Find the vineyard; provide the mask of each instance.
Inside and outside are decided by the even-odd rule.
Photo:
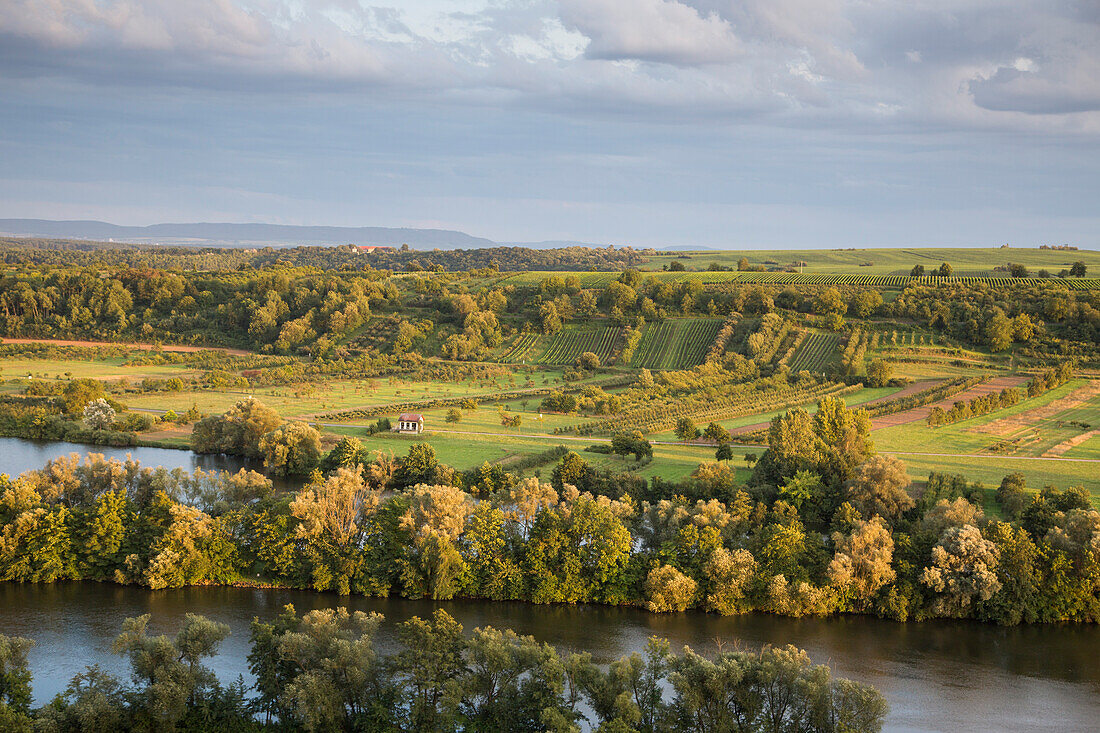
[[[826,332],[810,331],[791,359],[789,364],[791,372],[796,373],[803,370],[822,371],[833,357],[839,343],[840,338],[838,334]]]
[[[630,363],[630,367],[668,370],[688,368],[703,362],[709,349],[714,342],[723,322],[717,319],[691,319],[647,325]]]
[[[653,277],[663,282],[673,283],[695,281],[705,285],[732,282],[751,284],[775,284],[842,285],[904,287],[911,284],[930,285],[949,284],[1007,286],[1031,286],[1044,285],[1080,290],[1100,289],[1100,278],[1068,278],[953,276],[944,277],[932,275],[916,276],[898,275],[847,274],[730,271],[679,272],[642,272],[643,277]],[[504,282],[518,286],[538,287],[548,277],[569,275],[578,277],[582,287],[591,288],[605,287],[618,276],[618,272],[563,272],[530,271],[514,273],[504,278]]]
[[[532,362],[540,364],[573,364],[582,353],[591,352],[597,355],[602,363],[608,363],[613,353],[614,347],[622,332],[621,328],[606,327],[597,329],[566,329],[555,334],[543,353]]]
[[[539,335],[535,334],[523,334],[514,341],[512,345],[498,360],[499,362],[512,364],[521,363],[525,363],[531,358],[533,351],[539,340]]]

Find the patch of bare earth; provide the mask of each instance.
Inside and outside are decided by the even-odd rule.
[[[1057,458],[1062,456],[1069,450],[1085,442],[1096,435],[1100,434],[1100,430],[1089,430],[1062,442],[1050,448],[1042,454],[1042,458]]]
[[[911,383],[897,392],[865,402],[853,407],[868,408],[885,401],[906,397],[941,383],[947,380],[922,380]],[[730,434],[738,435],[768,428],[771,422],[762,422],[748,425],[730,428]]]
[[[872,430],[926,420],[934,407],[939,407],[945,410],[949,410],[955,402],[967,400],[995,392],[999,392],[1009,387],[1015,387],[1027,381],[1025,376],[1001,376],[986,381],[962,392],[935,403],[918,407],[905,411],[877,417],[872,419]]]
[[[186,438],[190,436],[191,432],[191,426],[175,426],[173,427],[144,433],[140,434],[143,439],[154,440],[162,440],[178,438]]]
[[[1100,380],[1092,380],[1085,385],[1076,389],[1064,396],[1041,406],[1013,415],[1004,417],[972,428],[974,432],[984,433],[999,436],[1009,436],[1035,424],[1053,417],[1065,411],[1084,406],[1100,393]]]
[[[0,344],[46,344],[60,346],[95,347],[118,347],[141,350],[153,350],[159,348],[164,351],[188,353],[202,351],[217,351],[232,355],[245,356],[251,353],[245,350],[220,347],[206,347],[165,344],[161,345],[133,342],[111,342],[76,340],[37,339],[31,338],[5,338],[0,339]]]

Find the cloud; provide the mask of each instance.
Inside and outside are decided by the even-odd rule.
[[[644,121],[756,123],[765,118],[778,125],[960,129],[1012,128],[1039,131],[1055,117],[1059,127],[1090,135],[1100,133],[1100,10],[1078,0],[882,0],[871,4],[861,0],[406,0],[395,7],[373,7],[365,0],[0,0],[0,84],[45,77],[64,78],[91,89],[127,86],[268,95],[301,94],[335,103],[367,94],[379,101],[417,99],[435,104],[537,109],[571,117],[617,114]]]
[[[698,9],[677,0],[633,0],[627,3],[616,0],[562,0],[561,15],[564,26],[574,28],[591,40],[584,55],[593,59],[625,61],[632,60],[657,62],[685,66],[729,62],[741,56],[743,49],[729,22],[715,12],[701,13]]]

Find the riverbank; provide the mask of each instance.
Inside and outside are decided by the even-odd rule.
[[[1100,628],[1093,625],[1001,627],[965,621],[933,621],[905,625],[868,617],[786,618],[763,614],[725,617],[694,612],[655,615],[636,608],[596,606],[535,606],[523,603],[384,599],[299,591],[209,587],[153,591],[136,587],[76,582],[45,584],[0,583],[0,624],[6,634],[34,638],[38,645],[30,653],[36,705],[45,704],[88,664],[97,663],[106,671],[124,678],[128,673],[125,660],[109,651],[124,618],[151,613],[150,633],[173,633],[189,612],[229,625],[232,633],[209,664],[226,685],[240,676],[252,683],[247,662],[249,625],[254,616],[269,622],[290,602],[299,613],[336,606],[385,616],[377,638],[378,648],[388,651],[396,646],[396,624],[415,616],[427,618],[439,607],[456,618],[469,633],[476,627],[510,628],[564,651],[588,650],[601,665],[643,648],[650,636],[666,637],[677,652],[686,644],[709,656],[719,643],[725,648],[755,649],[765,645],[793,644],[807,650],[813,662],[830,664],[836,674],[878,687],[891,705],[884,730],[894,732],[965,730],[980,733],[1009,730],[1056,731],[1092,729],[1100,714]]]

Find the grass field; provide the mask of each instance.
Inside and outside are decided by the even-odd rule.
[[[524,374],[514,374],[509,377],[479,382],[463,381],[414,381],[397,377],[362,380],[333,380],[324,382],[243,390],[166,392],[126,395],[122,400],[131,408],[184,411],[194,404],[200,411],[210,414],[224,411],[237,401],[251,394],[286,417],[309,415],[330,411],[436,398],[494,395],[506,391],[552,387],[565,384],[561,369],[548,368],[535,372],[528,383]]]
[[[971,454],[989,450],[993,446],[1014,436],[998,436],[976,429],[989,423],[1042,407],[1066,395],[1085,384],[1084,380],[1076,379],[1043,395],[1023,401],[1012,407],[942,427],[932,428],[921,422],[882,428],[874,433],[876,443],[882,451],[904,451],[926,453]],[[1059,425],[1066,420],[1059,416],[1054,419],[1046,420],[1027,429],[1035,433],[1035,439],[1023,444],[1011,455],[1037,457],[1054,445],[1083,431],[1078,427]],[[1071,419],[1100,424],[1100,402],[1094,400],[1089,407],[1074,411],[1076,416]]]
[[[710,251],[663,254],[650,260],[658,266],[675,258],[690,269],[704,269],[713,262],[734,268],[743,256],[753,265],[786,264],[804,261],[804,273],[855,274],[908,274],[914,265],[922,264],[929,272],[945,261],[952,265],[955,275],[995,275],[993,267],[1011,262],[1023,264],[1034,272],[1043,267],[1055,275],[1062,269],[1067,269],[1076,261],[1085,262],[1092,275],[1100,271],[1100,252],[1088,250],[1069,251],[1010,248],[926,248],[894,249],[874,249],[826,250],[782,250]]]
[[[173,377],[180,377],[196,373],[194,368],[181,365],[158,365],[122,366],[126,359],[118,357],[99,360],[56,360],[6,357],[0,360],[0,379],[25,378],[29,376],[40,379],[66,379],[68,375],[74,378],[90,378],[106,380],[116,380],[122,378],[137,380],[146,377],[168,378]]]

